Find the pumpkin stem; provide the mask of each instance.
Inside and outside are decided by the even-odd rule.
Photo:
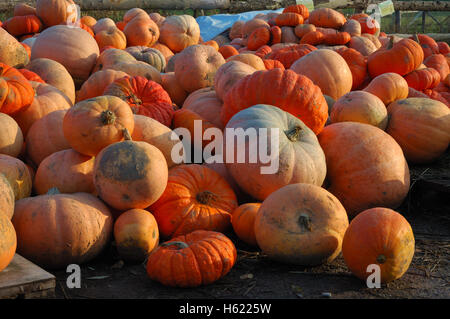
[[[415,41],[420,44],[420,40],[417,33],[416,32],[413,36]]]
[[[300,214],[298,222],[300,225],[302,227],[306,229],[311,232],[312,230],[311,218],[306,214],[302,213],[303,214]]]
[[[106,110],[101,113],[101,120],[104,125],[109,125],[114,123],[116,118],[115,114],[110,110]]]
[[[302,129],[300,126],[296,126],[284,132],[290,141],[295,142],[299,140]]]
[[[142,100],[138,98],[135,94],[131,93],[130,96],[129,96],[126,98],[131,100],[133,104],[142,105]]]
[[[127,128],[125,128],[122,130],[124,137],[124,139],[128,141],[131,141],[132,139],[132,138]]]
[[[0,66],[0,76],[2,76],[4,71],[4,68]]]
[[[379,264],[382,264],[386,262],[386,256],[382,254],[381,254],[376,258],[378,259],[376,259]]]
[[[394,37],[392,36],[389,37],[389,43],[388,41],[387,48],[388,50],[392,48],[394,44]]]
[[[160,246],[164,247],[173,246],[177,246],[177,249],[184,249],[190,247],[185,242],[177,241],[172,241],[168,242],[160,244]]]
[[[217,197],[218,196],[213,193],[209,191],[205,191],[198,193],[196,196],[197,201],[201,203],[206,205],[211,201],[216,200]]]
[[[58,188],[56,187],[52,187],[54,188],[50,188],[47,192],[46,194],[49,195],[55,195],[60,194],[60,192]]]

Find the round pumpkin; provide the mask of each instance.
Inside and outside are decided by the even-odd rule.
[[[99,49],[97,43],[94,38],[85,31],[79,28],[74,28],[64,25],[58,25],[45,29],[36,39],[34,43],[31,56],[31,60],[42,58],[47,58],[61,63],[71,75],[76,83],[80,83],[86,80],[89,76],[94,66],[99,55]]]
[[[166,65],[167,64],[171,57],[174,56],[174,53],[165,45],[158,42],[151,47],[155,49],[156,49],[164,55],[166,61]]]
[[[223,232],[230,226],[231,216],[233,211],[237,206],[236,196],[226,181],[217,173],[211,169],[202,165],[194,164],[188,165],[180,165],[172,168],[169,172],[169,176],[166,188],[161,196],[154,204],[149,207],[149,211],[153,213],[158,223],[161,235],[167,238],[171,238],[175,236],[184,235],[196,230],[209,230]]]
[[[238,38],[242,38],[243,36],[243,29],[242,31],[243,26],[245,23],[245,21],[239,20],[235,22],[234,22],[229,32],[229,38],[232,40]]]
[[[149,17],[146,11],[140,8],[132,8],[125,12],[124,16],[123,17],[123,21],[126,23],[130,22],[132,20],[137,17]]]
[[[335,196],[319,186],[307,184],[298,183],[296,184],[288,185],[271,194],[261,205],[255,219],[254,228],[257,244],[268,257],[281,262],[305,266],[312,266],[330,262],[336,258],[341,251],[343,237],[348,225],[348,219],[345,209]]]
[[[1,129],[0,140],[0,154],[4,154],[9,155],[13,157],[17,157],[21,152],[23,145],[24,138],[21,130],[17,123],[13,118],[6,114],[0,112],[0,125]]]
[[[227,92],[231,89],[231,87],[235,84],[241,79],[250,74],[256,72],[256,69],[249,65],[239,61],[230,61],[220,66],[214,78],[214,87],[218,97],[222,100]]]
[[[275,106],[269,105],[256,105],[239,112],[233,116],[226,126],[225,130],[224,145],[225,154],[227,158],[226,165],[228,170],[241,189],[256,199],[263,200],[275,191],[286,185],[296,183],[309,183],[321,186],[326,176],[326,166],[325,157],[314,132],[307,127],[301,120]],[[250,135],[244,141],[239,139],[235,132],[240,129],[254,131],[254,135]],[[264,148],[264,153],[268,158],[256,158],[257,151],[256,146],[261,144],[261,140],[268,144]],[[234,153],[228,154],[229,150]]]
[[[4,22],[3,26],[10,34],[15,36],[19,36],[27,34],[39,33],[42,29],[43,25],[40,19],[34,15],[27,15],[23,16],[15,16],[10,18]]]
[[[160,36],[159,41],[163,44],[167,45],[172,51],[176,53],[182,51],[189,46],[197,44],[199,42],[200,34],[200,28],[195,18],[189,15],[174,15],[172,16],[166,17],[160,28]]]
[[[162,27],[161,26],[165,19],[166,18],[162,16],[157,12],[153,12],[149,14],[149,17],[156,23],[158,27]]]
[[[265,67],[263,62],[262,59],[254,54],[248,53],[240,53],[242,54],[234,55],[232,56],[227,59],[226,62],[234,61],[238,61],[249,65],[255,69],[258,70],[265,70]]]
[[[377,127],[383,130],[385,130],[388,123],[388,114],[384,103],[376,96],[370,93],[363,91],[353,91],[344,95],[333,104],[333,108],[330,117],[331,123],[344,122],[356,122],[369,124]]]
[[[35,122],[30,128],[26,138],[26,151],[28,156],[35,165],[37,166],[48,156],[56,152],[71,148],[70,145],[65,138],[63,132],[63,120],[67,110],[58,110],[50,113]]]
[[[14,191],[13,190],[8,180],[3,173],[0,173],[0,219],[2,217],[1,216],[5,216],[9,219],[11,219],[14,213],[15,199]]]
[[[82,16],[80,19],[80,22],[92,28],[97,22],[97,21],[94,17],[87,15],[86,16]]]
[[[345,60],[337,53],[331,50],[323,49],[319,49],[312,52],[297,60],[290,68],[292,70],[298,74],[306,76],[314,82],[321,89],[322,93],[327,95],[336,100],[351,90],[352,86],[352,74]]]
[[[349,48],[355,49],[356,51],[360,52],[363,56],[367,57],[374,53],[377,49],[375,45],[369,38],[361,36],[353,36],[348,44]]]
[[[14,197],[16,201],[23,198],[31,196],[32,184],[32,180],[30,172],[25,164],[20,160],[16,158],[12,157],[8,155],[0,154],[0,174],[4,174],[10,185],[14,193]]]
[[[132,135],[132,140],[137,141],[141,141],[146,142],[158,148],[163,154],[167,162],[169,168],[177,164],[172,160],[172,150],[175,146],[177,144],[181,142],[177,134],[170,129],[170,128],[151,118],[146,116],[135,114],[134,117],[135,124],[134,129]]]
[[[111,46],[118,49],[125,49],[127,45],[127,40],[125,35],[122,31],[117,28],[108,28],[110,29],[100,31],[96,34],[95,35],[95,39],[98,45],[100,50],[105,47],[107,46]]]
[[[159,281],[162,285],[177,287],[196,287],[213,283],[227,274],[235,264],[237,257],[236,249],[232,241],[222,234],[217,232],[211,231],[198,230],[183,236],[179,236],[162,244],[149,256],[146,268],[148,276],[153,280]]]
[[[163,193],[167,183],[168,173],[168,169],[165,157],[160,150],[146,142],[134,141],[128,140],[131,137],[127,136],[127,140],[112,144],[104,148],[96,157],[94,167],[94,184],[100,198],[104,200],[110,206],[118,210],[126,210],[136,208],[146,208],[155,202]]]
[[[6,268],[10,263],[14,257],[16,251],[17,243],[17,239],[16,232],[12,223],[8,217],[0,213],[0,272]]]
[[[79,102],[69,109],[65,115],[63,122],[63,131],[65,137],[73,149],[85,155],[91,156],[95,156],[105,147],[116,142],[123,140],[125,129],[132,134],[134,127],[134,118],[131,110],[127,103],[114,96],[100,96],[94,98]]]
[[[163,72],[165,68],[166,64],[166,60],[164,55],[160,51],[156,49],[143,46],[130,46],[125,50],[138,60],[149,64],[156,68],[159,72]]]
[[[174,103],[178,106],[181,107],[186,99],[189,93],[184,90],[178,82],[174,72],[169,72],[167,73],[161,74],[162,82],[162,86],[167,93],[168,93],[171,100]]]
[[[75,3],[71,0],[36,0],[36,14],[42,21],[47,27],[58,25],[64,22],[75,23],[77,16],[75,9]]]
[[[111,238],[113,223],[111,214],[107,206],[94,196],[86,193],[60,194],[53,190],[50,194],[27,198],[17,201],[12,221],[16,230],[18,239],[17,252],[31,261],[47,269],[56,269],[63,268],[70,264],[80,264],[92,260],[103,250]]]
[[[34,180],[34,189],[38,194],[43,195],[53,188],[57,188],[62,193],[75,193],[79,192],[94,193],[95,189],[93,183],[93,177],[94,157],[83,155],[71,149],[58,151],[45,158],[40,164],[36,172]]]
[[[328,110],[326,102],[320,89],[307,77],[296,73],[291,70],[283,70],[277,68],[264,71],[259,71],[247,76],[234,85],[225,96],[221,114],[222,122],[226,125],[233,115],[244,109],[257,104],[264,104],[273,105],[297,117],[317,134],[322,130],[328,117]],[[298,92],[304,92],[300,95]]]
[[[399,278],[406,272],[413,258],[415,247],[415,241],[412,229],[407,220],[400,214],[390,209],[378,207],[366,210],[362,212],[352,220],[345,234],[342,247],[342,251],[345,262],[352,273],[360,279],[365,280],[372,273],[367,271],[369,265],[378,265],[380,269],[380,279],[381,283],[386,283]]]
[[[352,74],[352,90],[359,88],[363,83],[367,76],[367,60],[360,52],[355,50],[351,48],[344,47],[336,50],[337,53],[343,57],[349,67]],[[348,21],[354,21],[353,19]]]
[[[141,209],[131,209],[121,214],[114,223],[114,237],[117,250],[121,258],[131,261],[143,262],[148,256],[159,244],[159,232],[157,223],[153,215],[146,211]]]
[[[252,246],[257,246],[257,242],[256,240],[254,226],[257,213],[262,203],[245,203],[236,208],[233,212],[231,221],[233,229],[237,236],[243,241],[248,244]]]
[[[200,89],[189,94],[185,100],[182,107],[186,109],[190,110],[197,114],[204,119],[212,124],[216,127],[223,129],[224,125],[222,123],[221,119],[216,115],[221,113],[222,105],[222,101],[218,97],[216,91],[211,86],[206,88]]]
[[[93,73],[100,71],[100,70],[109,69],[115,65],[123,63],[131,63],[136,62],[136,59],[130,54],[124,50],[120,50],[115,48],[110,48],[103,51],[98,58],[92,72]]]
[[[444,104],[438,101],[427,98],[408,98],[401,100],[395,101],[388,106],[388,112],[390,120],[386,131],[394,138],[401,147],[407,160],[413,163],[429,163],[434,161],[444,154],[448,147],[450,142],[450,109]]]
[[[137,17],[128,22],[125,27],[123,33],[125,34],[128,46],[151,46],[157,42],[160,36],[160,31],[158,27],[154,21],[150,19],[149,15]]]
[[[116,28],[116,25],[114,21],[110,18],[106,17],[107,18],[102,18],[98,20],[94,26],[93,25],[92,29],[95,34],[101,33],[99,32],[105,31]]]
[[[408,84],[404,78],[398,74],[389,72],[379,75],[370,81],[369,85],[363,90],[380,98],[386,106],[393,102],[397,100],[406,98],[408,95]]]
[[[218,68],[225,63],[223,56],[211,46],[199,45],[192,45],[182,51],[175,62],[175,75],[179,84],[188,92],[192,92],[199,89],[214,85],[214,78]]]
[[[16,69],[0,62],[0,112],[7,114],[14,114],[29,107],[34,98],[33,89],[28,80]]]
[[[242,38],[247,39],[254,30],[258,28],[263,27],[269,29],[270,29],[270,25],[265,21],[263,19],[257,18],[253,18],[253,19],[246,21],[242,27]]]
[[[348,32],[352,37],[355,36],[360,36],[362,32],[361,31],[361,25],[358,21],[351,19],[349,19],[343,26],[341,30],[345,32]]]
[[[327,166],[327,179],[329,183],[328,190],[340,200],[350,217],[354,217],[363,210],[379,206],[390,208],[396,208],[403,202],[409,190],[410,180],[409,169],[401,148],[392,137],[380,129],[368,124],[349,122],[342,122],[326,126],[318,137],[326,158]]]

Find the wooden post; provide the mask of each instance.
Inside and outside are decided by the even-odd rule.
[[[424,11],[422,11],[422,33],[425,33],[425,28],[426,16],[426,12]]]
[[[396,11],[395,12],[395,23],[394,27],[395,33],[400,33],[401,27],[401,12],[402,11],[398,10]]]

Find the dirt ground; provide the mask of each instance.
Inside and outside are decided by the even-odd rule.
[[[113,245],[93,262],[82,266],[82,287],[78,289],[68,289],[66,283],[67,273],[63,271],[53,272],[57,279],[55,298],[63,299],[128,298],[151,299],[163,298],[167,299],[202,298],[211,299],[220,298],[241,299],[272,298],[276,299],[305,298],[330,298],[329,292],[332,298],[441,298],[450,299],[450,150],[439,162],[432,166],[411,166],[411,189],[408,197],[398,211],[402,213],[412,225],[416,241],[415,254],[410,268],[403,277],[378,289],[371,289],[349,272],[341,256],[329,264],[311,268],[305,268],[273,262],[254,248],[247,246],[238,240],[232,232],[227,234],[236,244],[238,251],[238,262],[228,275],[212,285],[193,289],[179,289],[166,287],[149,279],[146,275],[144,264],[125,264],[117,258]]]

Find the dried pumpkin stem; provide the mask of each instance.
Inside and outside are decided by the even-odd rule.
[[[159,246],[165,247],[172,246],[177,246],[178,249],[184,249],[190,247],[185,242],[177,241],[172,241],[170,242],[163,243]]]
[[[300,126],[296,126],[284,132],[290,141],[295,142],[299,140],[300,138],[301,133],[302,129]]]
[[[303,214],[300,214],[298,222],[300,225],[302,227],[308,230],[308,231],[312,231],[312,226],[311,219],[307,214],[301,213]]]
[[[217,198],[217,195],[209,191],[205,191],[198,193],[196,196],[197,201],[201,203],[201,204],[205,204],[205,205],[214,200]]]
[[[413,35],[415,41],[420,44],[420,40],[417,33],[415,33],[414,36]]]
[[[60,192],[58,188],[56,187],[52,187],[54,188],[50,188],[47,192],[46,195],[55,195],[60,194]]]
[[[389,43],[388,41],[387,48],[388,50],[392,48],[394,44],[394,37],[392,36],[389,37]]]
[[[376,259],[378,263],[382,264],[386,262],[386,256],[382,254],[381,254],[376,258],[378,259]]]
[[[101,120],[104,125],[109,125],[114,123],[116,118],[115,114],[111,111],[110,110],[106,110],[101,113]]]
[[[130,141],[132,140],[132,138],[127,128],[125,128],[122,130],[123,134],[125,140]]]

